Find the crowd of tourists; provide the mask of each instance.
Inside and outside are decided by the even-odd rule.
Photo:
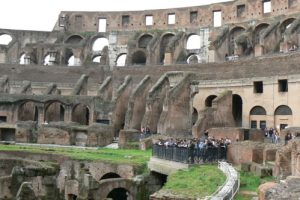
[[[164,159],[187,163],[192,163],[213,162],[219,160],[225,160],[226,158],[227,146],[231,144],[231,140],[227,138],[216,139],[213,137],[209,137],[206,135],[199,139],[195,138],[191,139],[180,139],[170,138],[165,140],[161,139],[156,142],[153,146],[153,156],[155,156]]]

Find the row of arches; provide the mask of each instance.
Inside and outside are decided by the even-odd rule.
[[[132,53],[132,60],[129,62],[134,65],[145,65],[147,60],[146,49],[149,43],[153,37],[151,34],[143,34],[138,40],[137,46],[140,49]],[[101,57],[101,52],[104,47],[109,47],[109,40],[103,37],[99,37],[101,38],[94,39],[91,45],[92,51],[93,53],[92,62],[96,63],[100,63]],[[164,62],[164,56],[167,46],[172,38],[176,35],[172,33],[168,33],[163,35],[161,39],[160,48],[160,57],[159,62],[162,63]],[[186,45],[186,49],[200,49],[201,47],[200,36],[196,34],[190,34],[187,38]],[[76,59],[73,54],[72,50],[67,50],[65,55],[66,59],[66,63],[65,64],[69,66],[73,66],[80,65],[81,61]],[[79,44],[85,39],[79,35],[73,35],[68,38],[64,43],[66,44],[70,44],[74,45]],[[122,53],[116,57],[115,66],[125,66],[127,55],[126,53]],[[43,62],[44,65],[51,65],[52,60],[55,60],[55,56],[51,58],[51,54],[47,53],[44,57]],[[27,64],[26,57],[26,53],[21,53],[19,64]],[[187,63],[189,60],[187,57]]]
[[[281,128],[282,128],[288,125],[290,119],[287,117],[286,122],[284,123],[279,120],[280,116],[291,116],[293,115],[292,109],[289,106],[285,105],[281,105],[276,108],[273,113],[267,113],[264,107],[262,106],[257,105],[252,108],[251,109],[249,113],[249,119],[250,125],[252,128],[256,128],[255,123],[256,125],[258,120],[261,124],[260,128],[265,128],[268,116],[273,116],[275,117],[274,121],[275,125],[280,127]],[[239,95],[235,94],[232,97],[232,113],[237,127],[241,127],[242,126],[243,110],[243,101],[242,99]],[[215,95],[210,95],[204,100],[205,107],[212,107],[213,105],[213,100],[218,97]],[[193,125],[197,122],[198,112],[194,107],[193,112],[192,119]]]
[[[65,114],[66,110],[65,105],[58,101],[54,101],[45,104],[44,117],[45,122],[53,122],[64,121],[65,118]],[[18,120],[21,121],[38,121],[39,113],[42,111],[38,109],[38,107],[35,102],[32,101],[28,101],[23,103],[18,107]],[[83,125],[89,125],[90,121],[89,123],[90,110],[87,105],[81,104],[76,104],[76,105],[72,107],[71,116],[71,120],[72,122],[76,122]]]
[[[240,35],[245,34],[251,32],[251,36],[248,39],[250,40],[242,44],[240,42],[241,49],[242,47],[241,52],[238,52],[238,53],[242,53],[242,55],[247,55],[251,54],[254,50],[254,46],[258,44],[260,44],[261,37],[265,32],[271,24],[263,22],[254,27],[253,30],[247,29],[245,28],[247,27],[239,26],[234,27],[229,31],[228,42],[228,55],[232,55],[237,53],[237,45],[236,41]],[[284,41],[284,35],[289,28],[290,28],[292,23],[297,19],[295,18],[288,18],[284,20],[278,25],[276,35],[280,36],[279,37],[277,43],[280,44],[279,43]],[[280,50],[279,46],[280,45],[275,45],[277,49],[271,49],[274,51],[278,51]]]

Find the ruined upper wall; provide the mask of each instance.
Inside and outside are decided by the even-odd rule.
[[[273,18],[277,16],[299,12],[300,8],[300,5],[297,0],[271,0],[271,12],[267,13],[263,12],[263,0],[235,0],[237,1],[219,3],[210,5],[179,8],[164,9],[158,10],[134,11],[106,12],[61,12],[58,20],[53,30],[67,30],[73,32],[98,32],[99,24],[99,19],[106,19],[106,32],[115,31],[149,30],[150,29],[167,29],[190,28],[192,29],[196,27],[213,27],[213,15],[214,11],[221,11],[222,15],[222,25],[235,23],[252,22],[266,18]],[[175,14],[175,24],[168,24],[168,14]],[[146,16],[153,16],[153,25],[146,25]]]

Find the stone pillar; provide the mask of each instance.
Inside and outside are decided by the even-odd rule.
[[[164,61],[164,65],[171,65],[172,63],[172,59],[173,61],[172,56],[173,58],[172,54],[173,53],[165,53]]]
[[[0,63],[6,63],[6,51],[5,50],[0,48]]]
[[[255,46],[255,50],[254,51],[255,57],[262,56],[264,53],[264,47],[262,45],[258,44],[256,45]]]
[[[39,125],[44,123],[45,121],[45,105],[43,104],[39,104],[38,106],[37,104],[38,114],[38,123]]]
[[[64,122],[71,122],[72,120],[72,106],[68,105],[66,105],[65,108],[64,118]]]
[[[216,54],[215,50],[209,50],[208,53],[208,62],[210,63],[215,62],[216,59],[214,58],[216,57],[215,54]]]

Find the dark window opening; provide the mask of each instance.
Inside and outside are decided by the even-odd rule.
[[[121,176],[115,173],[108,173],[104,175],[99,179],[101,180],[106,179],[121,178]]]
[[[285,129],[288,125],[289,124],[280,124],[280,130]]]
[[[0,116],[0,123],[2,123],[7,122],[7,116]]]
[[[278,80],[278,91],[281,92],[288,92],[288,83],[287,79],[282,79],[284,80]]]
[[[232,98],[232,111],[233,117],[235,121],[235,123],[237,127],[241,127],[242,125],[243,107],[243,103],[242,98],[238,95],[234,94]]]
[[[0,130],[0,137],[1,135],[0,140],[1,141],[15,141],[15,129],[5,128],[4,128]]]
[[[241,5],[237,5],[237,17],[239,17],[243,16],[244,12],[245,12],[246,8],[245,4]]]
[[[291,111],[290,107],[283,105],[279,106],[277,109],[276,107],[275,114],[276,115],[292,115],[292,109]]]
[[[110,124],[110,120],[106,119],[98,119],[97,118],[96,123],[106,124],[109,125]]]
[[[195,23],[197,21],[198,15],[198,11],[191,11],[190,14],[190,23]]]
[[[122,26],[126,26],[129,25],[130,21],[130,16],[128,15],[123,15],[122,18]]]
[[[205,102],[205,106],[208,107],[212,107],[213,103],[213,100],[218,96],[214,95],[210,95],[210,96],[206,98]]]
[[[248,129],[246,130],[244,130],[244,140],[249,140],[250,138],[250,133]]]
[[[266,111],[263,107],[259,106],[256,106],[252,108],[250,112],[250,115],[266,115]]]
[[[263,82],[261,81],[258,81],[254,82],[254,93],[263,93]]]
[[[260,122],[260,129],[262,129],[262,130],[266,128],[267,127],[266,122],[267,121],[263,120],[261,121]]]
[[[68,200],[77,200],[77,196],[73,194],[68,194]]]
[[[108,195],[107,198],[109,198],[115,200],[127,200],[129,196],[129,192],[126,189],[122,188],[117,188],[113,189]]]
[[[194,108],[193,107],[192,120],[192,125],[193,125],[197,122],[198,118],[198,113],[196,109]]]
[[[249,126],[253,129],[256,129],[257,127],[257,121],[255,120],[251,120],[251,125]]]
[[[146,63],[146,56],[144,52],[140,51],[136,52],[132,55],[132,64],[135,65],[145,65]]]

